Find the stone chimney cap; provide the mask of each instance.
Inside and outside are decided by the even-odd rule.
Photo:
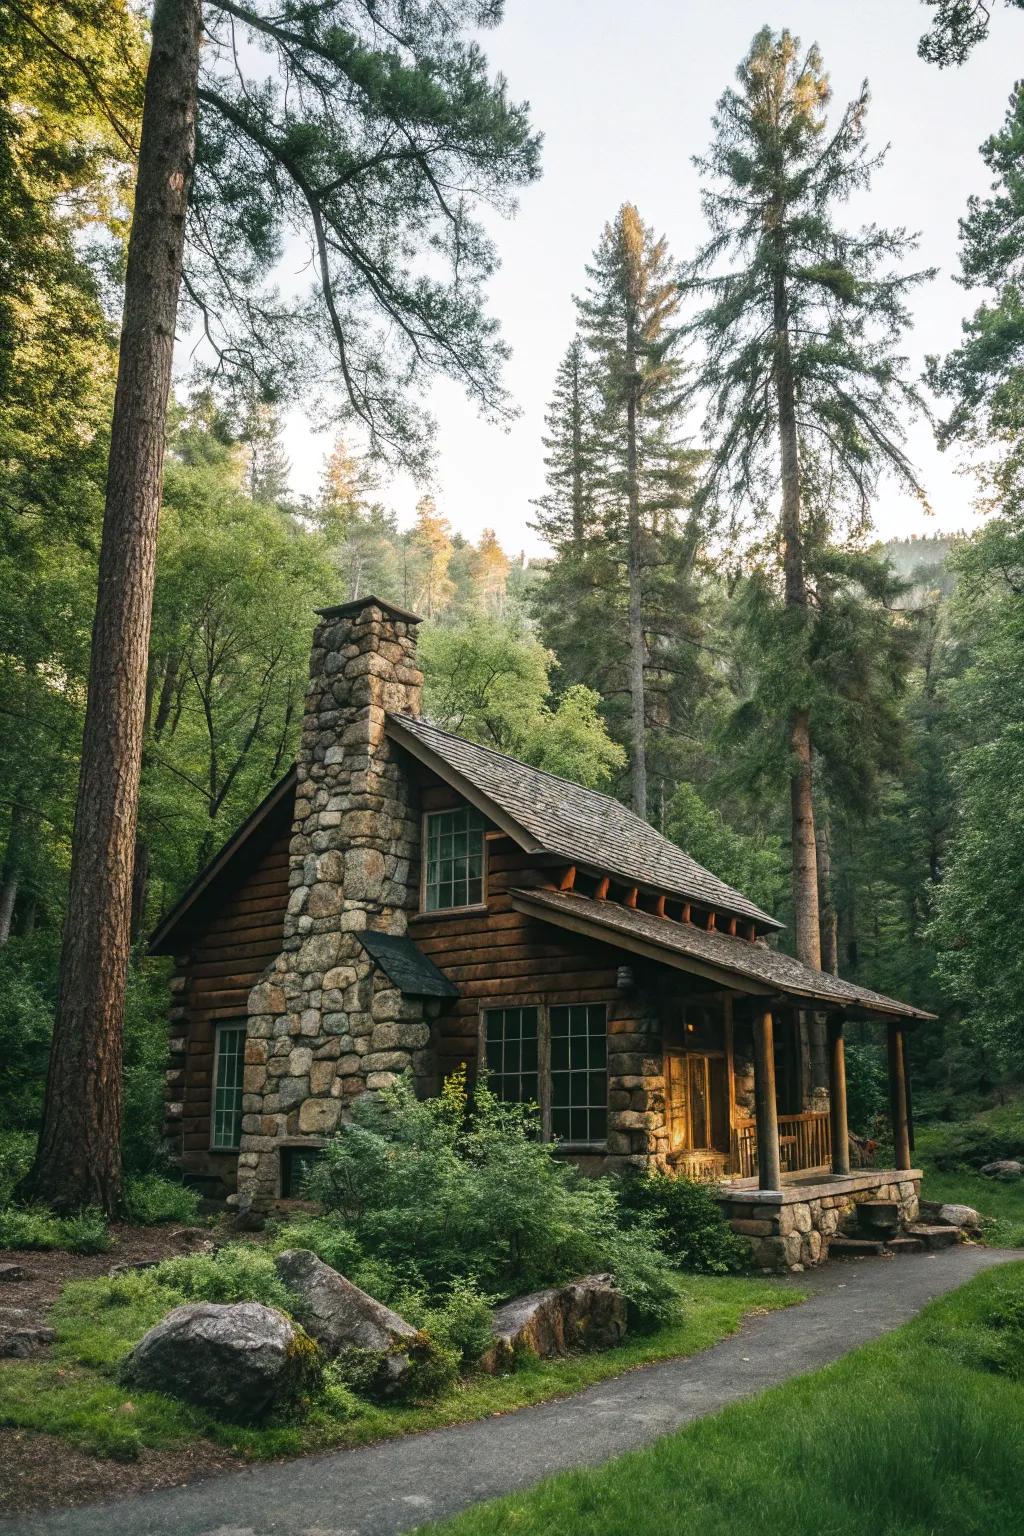
[[[323,618],[330,620],[356,616],[368,607],[375,606],[397,619],[416,624],[423,622],[420,617],[386,600],[371,594],[343,604],[321,608],[315,611]]]

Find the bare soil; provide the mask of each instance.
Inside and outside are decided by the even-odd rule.
[[[92,1456],[55,1437],[26,1430],[0,1427],[0,1518],[58,1507],[94,1502],[181,1484],[244,1465],[242,1458],[203,1440],[172,1451],[142,1450],[136,1460],[127,1463]],[[79,1255],[56,1250],[0,1250],[0,1264],[13,1263],[25,1270],[23,1280],[0,1280],[0,1307],[23,1307],[42,1319],[70,1281],[105,1276],[116,1265],[155,1261],[196,1250],[212,1234],[204,1228],[174,1226],[141,1228],[115,1223],[109,1228],[113,1246],[105,1254]],[[10,1362],[0,1359],[0,1372]]]

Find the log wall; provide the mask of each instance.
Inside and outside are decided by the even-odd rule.
[[[286,822],[256,863],[226,887],[219,885],[216,906],[196,929],[192,947],[178,959],[172,987],[171,1060],[167,1089],[167,1130],[186,1173],[218,1177],[229,1189],[235,1186],[237,1153],[210,1150],[215,1028],[218,1021],[237,1020],[244,1024],[249,991],[280,951],[288,896],[290,827]]]

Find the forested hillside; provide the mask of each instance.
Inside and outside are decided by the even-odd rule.
[[[399,463],[421,458],[420,427],[382,385],[376,426],[355,410],[324,450],[319,492],[296,498],[282,435],[284,412],[300,395],[288,376],[179,378],[169,417],[145,703],[128,986],[128,1136],[143,1146],[163,1039],[160,965],[145,958],[146,932],[290,764],[300,722],[314,609],[373,591],[421,614],[427,710],[441,725],[616,796],[789,925],[782,944],[799,945],[810,899],[821,965],[937,1012],[942,1022],[911,1041],[921,1112],[988,1095],[1024,1071],[1018,1012],[1024,785],[1024,541],[1019,518],[1021,414],[1014,356],[989,346],[994,327],[1017,325],[1019,256],[1021,91],[984,155],[1002,190],[972,206],[962,232],[965,282],[1003,295],[966,333],[963,349],[931,367],[945,441],[983,449],[990,518],[980,532],[877,542],[875,492],[887,475],[919,491],[902,432],[922,401],[899,352],[908,289],[922,281],[906,232],[850,228],[843,202],[874,170],[861,141],[867,98],[851,104],[818,158],[829,87],[820,61],[762,33],[716,121],[704,166],[711,244],[697,254],[653,228],[632,204],[611,208],[578,281],[577,324],[551,385],[545,436],[546,481],[520,513],[550,552],[529,561],[487,526],[491,487],[479,484],[480,527],[471,539],[452,531],[441,494],[423,494],[411,523],[395,516],[379,434],[410,433]],[[32,1126],[40,1108],[57,986],[94,615],[146,31],[133,8],[111,3],[77,37],[91,64],[69,90],[30,5],[3,22],[0,356],[0,827],[0,1122]],[[785,150],[807,173],[790,271],[788,383],[756,337],[780,290],[760,214],[736,216],[737,165],[770,165],[757,99],[767,58],[781,81],[811,83]],[[522,158],[509,183],[535,171],[504,95],[493,99],[489,155]],[[768,465],[795,405],[803,484],[795,487]],[[476,357],[491,332],[454,339]]]

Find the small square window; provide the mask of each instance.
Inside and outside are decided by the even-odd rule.
[[[426,820],[426,867],[424,887],[424,910],[431,911],[454,909],[478,904],[483,901],[483,869],[484,821],[480,813],[466,805],[456,810],[429,814]]]

